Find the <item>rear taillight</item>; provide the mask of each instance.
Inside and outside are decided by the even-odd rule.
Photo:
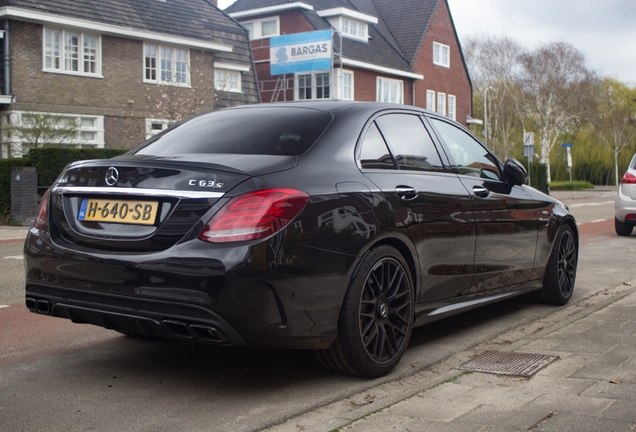
[[[38,208],[37,216],[35,220],[34,227],[38,229],[44,229],[47,225],[47,213],[50,190],[47,190],[42,198]]]
[[[244,194],[234,197],[217,212],[198,235],[199,240],[215,243],[221,243],[254,240],[266,237],[282,229],[302,211],[310,197],[304,192],[293,189],[269,189]]]
[[[636,184],[636,176],[628,172],[626,172],[621,181],[622,184]]]

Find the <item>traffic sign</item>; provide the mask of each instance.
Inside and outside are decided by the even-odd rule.
[[[564,147],[573,147],[573,143],[569,142],[571,143],[562,143],[561,146]]]
[[[524,146],[527,146],[534,145],[534,133],[532,132],[524,132],[523,136],[523,140]]]

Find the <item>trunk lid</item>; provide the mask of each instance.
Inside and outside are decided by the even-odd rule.
[[[195,236],[207,221],[202,219],[213,207],[229,191],[252,176],[293,168],[297,162],[295,156],[234,155],[230,154],[216,155],[196,154],[165,157],[134,155],[122,156],[107,160],[82,161],[69,165],[51,188],[50,226],[52,238],[74,249],[117,251],[121,253],[164,250],[183,239]]]

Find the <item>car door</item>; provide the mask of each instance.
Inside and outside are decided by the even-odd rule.
[[[469,292],[479,292],[514,285],[528,281],[533,271],[539,223],[536,211],[536,204],[523,186],[515,186],[505,181],[502,171],[502,164],[486,147],[468,133],[450,122],[431,117],[429,121],[434,127],[437,135],[443,142],[445,149],[458,171],[458,178],[473,198],[474,219],[477,229],[475,256],[475,278]]]
[[[472,200],[465,188],[450,168],[446,157],[438,151],[420,116],[415,113],[392,112],[377,117],[366,127],[358,153],[360,167],[364,175],[377,186],[390,203],[395,219],[392,224],[406,229],[416,248],[422,275],[419,298],[420,302],[444,299],[466,294],[473,278],[473,270],[475,239],[475,230],[472,213]]]

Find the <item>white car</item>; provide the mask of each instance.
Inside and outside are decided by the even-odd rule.
[[[630,163],[626,172],[621,181],[615,204],[615,229],[617,234],[621,236],[627,236],[631,235],[633,229],[636,224],[636,153]]]

